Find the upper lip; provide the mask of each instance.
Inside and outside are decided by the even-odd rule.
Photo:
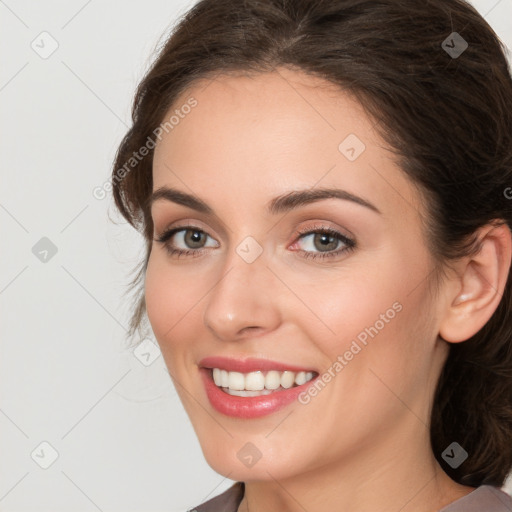
[[[281,371],[291,371],[298,372],[303,371],[307,372],[309,371],[317,373],[315,370],[307,367],[303,367],[287,363],[284,363],[267,359],[255,358],[251,358],[239,359],[220,356],[211,356],[202,359],[199,363],[199,366],[206,368],[216,368],[244,373],[261,370],[262,371],[268,371],[272,370]]]

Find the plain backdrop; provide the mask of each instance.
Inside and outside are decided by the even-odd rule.
[[[1,311],[0,387],[0,511],[19,512],[37,511],[118,512],[183,511],[228,488],[232,482],[215,473],[204,461],[200,447],[159,354],[136,356],[123,339],[128,323],[128,303],[123,299],[130,271],[143,254],[142,238],[116,216],[110,193],[103,199],[94,198],[93,190],[108,181],[115,150],[130,122],[130,110],[134,89],[152,60],[156,46],[176,21],[195,2],[180,0],[125,1],[105,0],[46,1],[0,0],[0,158],[1,166],[0,217],[1,235],[0,296]],[[512,47],[512,0],[480,0],[473,2],[508,47]]]

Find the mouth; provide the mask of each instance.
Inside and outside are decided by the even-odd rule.
[[[232,396],[248,397],[261,396],[267,395],[303,385],[312,380],[318,373],[310,371],[301,371],[297,372],[288,370],[282,371],[275,370],[265,371],[258,370],[247,373],[226,370],[219,368],[210,369],[212,379],[216,386],[226,393]]]
[[[261,417],[275,412],[293,403],[306,388],[314,383],[319,374],[316,370],[260,359],[250,359],[240,360],[221,357],[210,357],[202,360],[199,364],[199,372],[202,378],[208,400],[215,410],[225,415],[234,417],[247,419]]]

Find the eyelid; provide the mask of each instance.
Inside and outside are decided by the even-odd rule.
[[[185,218],[181,219],[175,223],[167,224],[161,229],[156,229],[156,225],[154,223],[155,237],[159,236],[158,233],[160,233],[160,236],[172,230],[185,229],[195,229],[203,232],[213,238],[217,238],[210,234],[211,228],[209,227],[203,227],[202,222],[194,219]]]
[[[306,227],[298,228],[295,232],[295,236],[300,237],[301,235],[308,234],[319,231],[332,232],[356,243],[356,239],[355,235],[345,228],[338,227],[333,226],[327,221],[314,221],[315,223]]]
[[[211,235],[204,229],[197,226],[190,224],[185,225],[179,225],[163,229],[160,234],[156,234],[153,240],[159,242],[165,243],[179,232],[194,231],[200,232],[204,234],[209,238],[213,240],[217,243],[217,247],[219,246],[219,242]],[[202,250],[200,249],[195,249],[195,251]]]
[[[160,225],[164,226],[159,232],[166,231],[168,226],[172,223],[174,228],[174,222],[177,222],[176,226],[180,225],[185,222],[184,227],[191,225],[206,232],[213,230],[223,238],[233,231],[215,214],[202,214],[198,217],[187,217],[191,212],[189,208],[174,204],[172,205],[179,209],[171,209],[162,204],[162,209],[151,213],[151,217],[156,232],[156,225]],[[158,201],[152,205],[159,205],[160,201]],[[176,219],[169,222],[169,218]],[[204,219],[205,224],[199,219]]]

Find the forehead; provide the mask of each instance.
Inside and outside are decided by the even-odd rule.
[[[341,186],[352,191],[364,189],[366,194],[396,202],[399,197],[419,209],[417,192],[393,160],[385,144],[373,129],[374,121],[366,114],[362,105],[346,92],[326,80],[297,71],[280,69],[273,72],[245,75],[223,75],[194,83],[178,97],[164,119],[179,115],[179,122],[163,134],[155,149],[153,172],[153,190],[165,185],[174,186],[184,185],[197,193],[227,199],[222,190],[236,190],[247,197],[260,197],[262,201],[282,190],[316,186]],[[185,107],[192,99],[197,104],[191,109]]]
[[[303,72],[281,68],[272,72],[245,74],[225,74],[194,82],[176,99],[165,117],[164,122],[182,109],[188,110],[187,104],[193,97],[197,104],[189,113],[181,117],[179,124],[169,130],[161,147],[169,143],[184,142],[191,129],[204,140],[222,139],[223,135],[230,134],[233,141],[245,139],[249,136],[280,135],[279,143],[287,139],[295,139],[299,131],[301,136],[328,142],[335,141],[348,129],[368,138],[373,124],[357,101],[333,83]],[[238,128],[243,125],[245,130],[239,133]]]

